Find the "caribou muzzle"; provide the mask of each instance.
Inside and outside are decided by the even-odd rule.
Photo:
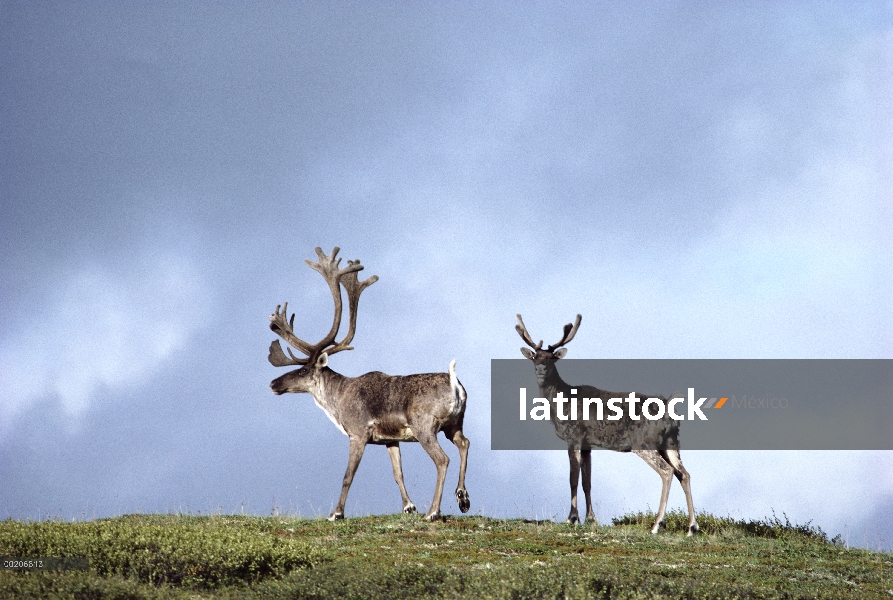
[[[287,386],[283,382],[284,376],[275,379],[270,383],[270,387],[272,391],[275,395],[282,395],[288,391]]]

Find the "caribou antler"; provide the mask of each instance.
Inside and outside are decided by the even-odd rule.
[[[347,333],[343,339],[326,351],[330,355],[343,350],[350,350],[354,348],[349,345],[355,334],[359,298],[363,290],[374,283],[378,280],[378,276],[374,275],[364,281],[359,281],[357,272],[363,268],[359,260],[354,261],[348,260],[348,268],[355,267],[360,267],[355,271],[348,271],[340,281],[347,293],[349,309],[349,328]]]
[[[564,327],[564,333],[562,339],[558,343],[551,345],[547,348],[547,352],[552,352],[570,342],[574,337],[581,322],[581,315],[578,313],[574,324],[566,324]],[[521,315],[517,313],[518,324],[514,327],[525,342],[536,351],[541,350],[543,342],[542,339],[538,344],[534,344],[523,322]]]
[[[516,324],[515,329],[526,343],[536,351],[539,351],[541,348],[543,343],[542,339],[538,344],[534,344],[528,332],[527,331],[520,314],[517,314],[518,324]]]
[[[308,358],[297,358],[288,348],[289,356],[285,355],[278,340],[271,344],[268,359],[274,366],[303,365],[314,359],[323,351],[327,351],[329,355],[352,348],[349,344],[355,333],[359,296],[365,288],[379,279],[375,275],[362,282],[358,281],[357,272],[364,268],[359,260],[353,261],[349,260],[346,268],[338,268],[341,259],[336,257],[341,248],[336,246],[330,256],[326,255],[320,247],[314,248],[319,260],[315,262],[304,260],[308,265],[322,275],[328,284],[334,301],[334,315],[332,327],[327,335],[317,344],[311,344],[297,337],[293,330],[294,314],[287,318],[287,303],[283,305],[282,312],[277,305],[275,313],[270,316],[270,328],[294,348],[306,354]],[[340,327],[343,306],[340,287],[343,283],[347,291],[350,314],[350,324],[348,332],[343,340],[333,345]]]
[[[274,314],[270,316],[270,328],[292,346],[307,354],[308,358],[296,358],[289,347],[288,352],[291,357],[285,355],[278,340],[274,340],[270,345],[268,360],[275,366],[303,365],[309,361],[309,357],[313,350],[311,346],[296,336],[293,331],[294,313],[287,321],[287,303],[284,303],[281,313],[279,304],[276,308]]]
[[[568,324],[564,325],[564,333],[561,341],[548,347],[548,351],[552,352],[556,349],[561,347],[570,342],[574,337],[581,322],[581,315],[577,313],[574,325]]]

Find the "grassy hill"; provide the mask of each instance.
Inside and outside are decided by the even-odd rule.
[[[653,537],[646,528],[653,515],[637,514],[615,519],[613,526],[580,526],[523,520],[503,520],[477,516],[451,517],[429,524],[416,515],[370,516],[331,523],[325,520],[284,517],[133,515],[87,522],[0,522],[0,556],[88,557],[87,571],[0,571],[0,598],[12,598],[606,598],[893,598],[893,555],[843,547],[815,528],[778,520],[740,521],[700,514],[701,536],[684,537],[685,516],[672,512],[665,531]]]

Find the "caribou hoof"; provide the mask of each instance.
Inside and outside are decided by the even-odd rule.
[[[328,518],[328,520],[334,522],[334,521],[344,519],[344,515],[343,512],[339,511],[334,511]]]
[[[665,527],[665,522],[662,518],[662,520],[658,521],[651,530],[651,534],[655,534],[659,533],[659,531]]]
[[[436,512],[430,513],[425,516],[425,519],[430,522],[442,520],[442,516],[440,512],[438,511]]]
[[[700,529],[697,523],[695,522],[688,528],[687,537],[691,537],[696,534],[699,533]]]
[[[456,490],[456,498],[461,512],[464,513],[468,512],[470,508],[470,501],[468,492],[464,488]]]
[[[417,512],[417,508],[414,504],[410,502],[404,507],[402,512],[405,514],[413,514]]]
[[[571,512],[565,522],[566,523],[573,524],[577,524],[580,522],[578,514],[574,512]]]

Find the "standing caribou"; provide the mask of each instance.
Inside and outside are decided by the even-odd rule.
[[[441,430],[458,448],[461,462],[458,485],[455,492],[460,509],[464,513],[470,509],[469,496],[464,484],[469,444],[462,431],[467,393],[455,375],[455,359],[449,364],[449,373],[436,373],[392,376],[376,371],[356,377],[346,377],[328,368],[328,357],[340,351],[354,349],[349,345],[355,334],[359,296],[364,289],[379,279],[374,275],[360,283],[356,273],[364,268],[359,260],[349,261],[347,266],[339,269],[338,247],[328,256],[317,246],[318,262],[304,261],[326,279],[334,300],[334,322],[328,334],[318,344],[310,344],[297,337],[293,330],[294,314],[287,320],[287,303],[270,316],[270,328],[292,347],[305,354],[306,358],[295,357],[290,348],[288,357],[284,354],[278,340],[271,342],[268,359],[275,366],[302,366],[272,381],[270,387],[275,394],[291,393],[309,393],[341,432],[349,437],[349,459],[338,504],[328,518],[332,521],[343,518],[348,492],[367,443],[385,445],[388,449],[395,479],[401,492],[404,514],[417,511],[405,490],[399,442],[419,442],[437,466],[437,479],[434,497],[426,518],[430,520],[438,519],[449,458],[438,443],[437,435]],[[341,285],[346,289],[350,314],[348,332],[340,342],[334,342],[339,330],[342,313]]]
[[[665,409],[665,418],[652,421],[647,419],[633,420],[625,412],[621,420],[563,420],[552,417],[558,437],[567,442],[570,466],[571,507],[567,522],[576,524],[580,521],[577,506],[577,490],[579,475],[582,469],[587,521],[595,518],[591,500],[591,448],[598,448],[624,452],[633,452],[641,458],[661,476],[663,485],[658,513],[651,533],[657,533],[664,524],[664,516],[673,474],[679,479],[685,493],[689,516],[688,537],[698,531],[690,488],[690,476],[683,465],[679,453],[678,422],[669,418]],[[562,380],[556,368],[556,361],[566,355],[567,349],[563,347],[573,339],[581,321],[581,315],[577,315],[574,324],[565,325],[563,338],[543,351],[541,341],[535,345],[518,313],[515,329],[530,349],[522,347],[521,352],[527,358],[533,361],[541,396],[547,399],[556,398],[560,393],[576,402],[578,398],[622,398],[630,394],[604,391],[589,385],[571,386]],[[658,397],[666,409],[667,398]],[[638,394],[650,398],[655,396]]]

